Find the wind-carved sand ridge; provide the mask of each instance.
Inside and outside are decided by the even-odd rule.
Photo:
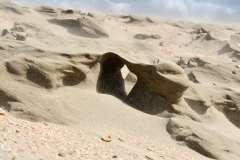
[[[240,88],[240,26],[226,26],[214,24],[201,24],[189,22],[161,20],[131,15],[107,15],[91,13],[82,13],[81,11],[44,6],[36,7],[22,7],[12,3],[0,1],[0,125],[0,159],[113,159],[217,159],[224,160],[240,158]],[[102,137],[110,137],[110,142],[102,141]]]

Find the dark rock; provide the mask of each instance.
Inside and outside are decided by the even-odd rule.
[[[155,33],[155,35],[143,34],[137,34],[133,37],[136,39],[142,39],[140,40],[151,39],[149,38],[154,39],[161,39],[161,36],[160,35],[156,35]]]
[[[17,34],[16,39],[17,40],[22,41],[26,41],[27,40],[26,36],[21,34]]]
[[[202,33],[211,33],[208,29],[201,27],[198,31],[197,33],[199,34]]]
[[[57,156],[64,157],[65,157],[65,154],[61,152],[57,154],[59,155]]]
[[[10,33],[8,29],[4,29],[2,33],[2,36],[4,36],[8,34],[9,33]]]
[[[159,46],[163,46],[163,43],[165,42],[159,42]]]
[[[70,10],[62,11],[62,13],[70,14],[73,14],[74,12],[75,11],[68,9]]]

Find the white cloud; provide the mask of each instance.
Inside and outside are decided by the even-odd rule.
[[[193,20],[197,21],[231,23],[240,23],[240,1],[238,0],[176,0],[14,0],[19,3],[41,5],[51,5],[59,7],[79,9],[85,12],[95,12],[117,14],[137,14],[145,16],[153,16],[159,18],[166,18],[184,20]]]
[[[117,11],[115,12],[121,14],[129,12],[130,8],[130,5],[126,3],[119,3],[117,4],[111,4],[111,5],[113,9],[113,11]]]

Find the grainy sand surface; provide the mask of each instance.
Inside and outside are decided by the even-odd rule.
[[[112,142],[105,142],[99,137],[94,137],[93,135],[89,135],[85,129],[78,130],[65,126],[61,126],[49,123],[38,123],[16,118],[15,118],[8,115],[0,117],[0,122],[1,126],[0,130],[1,154],[7,159],[186,159],[190,160],[197,159],[203,159],[191,155],[186,152],[181,152],[176,148],[162,143],[158,143],[154,138],[148,139],[142,138],[142,140],[137,140],[132,136],[125,134],[118,137],[113,137]],[[124,145],[119,145],[119,143],[124,143]],[[131,149],[127,148],[134,148],[135,152]]]

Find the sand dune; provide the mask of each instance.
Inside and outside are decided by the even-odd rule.
[[[83,13],[77,10],[58,8],[48,6],[32,7],[24,7],[8,2],[0,2],[0,132],[0,159],[57,159],[61,158],[74,159],[157,159],[239,159],[240,141],[240,51],[240,27],[167,20],[160,20],[134,15],[107,15],[92,13]],[[111,136],[111,142],[105,142],[100,139],[104,136]]]
[[[87,17],[83,16],[83,17],[75,19],[53,19],[49,20],[49,22],[55,24],[65,27],[68,31],[70,33],[74,35],[78,35],[82,37],[95,38],[108,37],[108,34],[106,30],[99,24],[98,24],[96,20],[91,17]]]

